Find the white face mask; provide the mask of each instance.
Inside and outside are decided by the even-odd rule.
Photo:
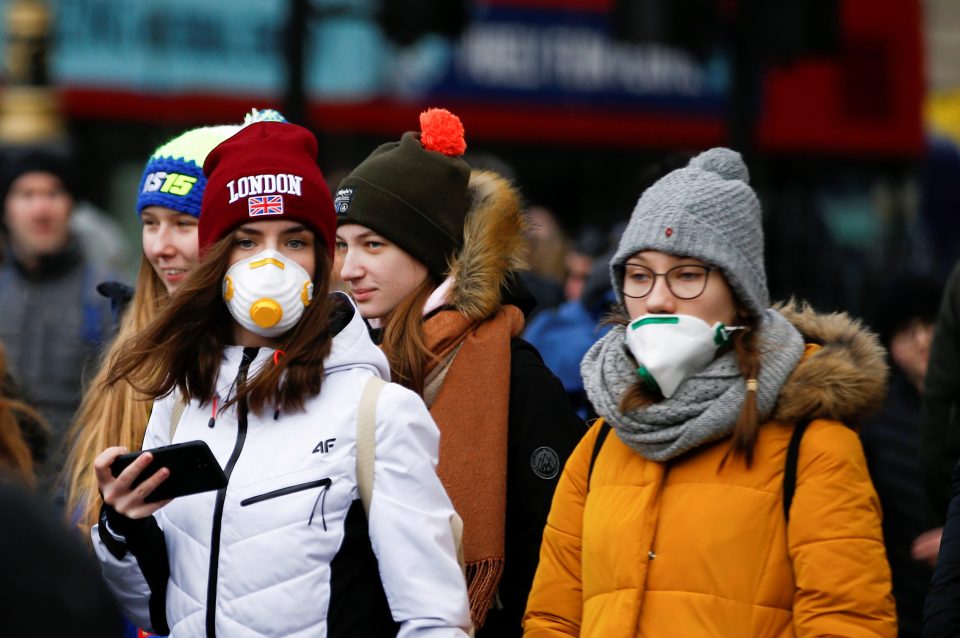
[[[236,263],[229,268],[223,280],[223,298],[232,316],[243,327],[258,335],[270,338],[278,336],[290,330],[299,320],[313,297],[313,284],[309,275],[301,266],[274,250],[266,250]]]
[[[718,349],[730,341],[730,332],[742,328],[738,327],[729,328],[717,321],[712,327],[697,317],[686,315],[663,315],[647,314],[630,321],[626,331],[626,344],[638,363],[638,373],[649,388],[660,391],[664,397],[670,398],[686,378],[704,369],[715,357]]]

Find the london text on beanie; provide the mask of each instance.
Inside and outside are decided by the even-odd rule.
[[[203,196],[198,235],[201,254],[237,227],[250,222],[277,220],[300,222],[312,230],[331,256],[334,248],[336,220],[329,191],[316,161],[318,149],[316,138],[309,130],[294,124],[270,121],[256,123],[245,127],[211,151],[203,166],[208,181]]]

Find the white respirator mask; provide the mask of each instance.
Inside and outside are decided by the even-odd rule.
[[[290,330],[301,318],[305,309],[312,301],[314,292],[311,277],[301,266],[275,250],[265,250],[230,266],[223,280],[223,298],[233,318],[244,328],[258,335],[269,338],[278,336]]]
[[[719,348],[730,342],[730,333],[743,327],[728,327],[717,321],[712,327],[699,318],[688,315],[672,315],[646,314],[631,321],[627,326],[625,338],[627,346],[638,364],[637,372],[648,388],[659,392],[666,398],[672,397],[684,380],[702,370],[713,360]]]

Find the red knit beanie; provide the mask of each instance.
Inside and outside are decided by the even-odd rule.
[[[332,257],[335,242],[336,218],[330,193],[317,163],[318,144],[313,134],[304,128],[290,123],[263,122],[247,126],[214,148],[206,158],[203,169],[207,177],[199,222],[198,237],[201,256],[212,245],[243,224],[250,222],[277,220],[299,221],[312,230]]]

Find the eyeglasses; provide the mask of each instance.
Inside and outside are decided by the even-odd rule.
[[[699,265],[682,265],[676,266],[663,273],[657,273],[647,267],[636,264],[626,263],[623,290],[624,296],[632,298],[643,298],[651,293],[655,285],[657,277],[664,277],[669,291],[677,298],[687,300],[696,298],[704,292],[708,281],[709,273],[715,268]]]

